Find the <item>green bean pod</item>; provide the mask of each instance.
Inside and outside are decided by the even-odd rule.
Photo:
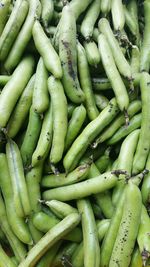
[[[108,219],[103,219],[97,222],[98,237],[100,243],[101,242],[105,236],[109,228],[110,224],[110,220]]]
[[[70,200],[82,198],[90,195],[104,192],[106,190],[110,189],[115,186],[117,181],[117,177],[113,174],[110,173],[112,172],[108,172],[96,177],[95,177],[92,179],[88,179],[88,180],[77,183],[77,184],[65,186],[48,190],[43,193],[43,198],[46,200],[50,200],[54,199],[62,201],[68,201]]]
[[[3,267],[7,267],[5,266],[10,267],[17,267],[16,263],[15,265],[14,263],[11,259],[6,253],[0,244],[0,266]]]
[[[81,165],[75,169],[67,175],[65,173],[61,173],[57,175],[53,174],[47,175],[42,177],[41,185],[44,187],[50,187],[50,188],[63,186],[68,185],[79,182],[80,181],[85,180],[87,176],[89,171],[89,167],[91,167],[87,164],[82,164],[84,165]]]
[[[103,155],[98,158],[95,162],[95,164],[98,169],[100,173],[104,173],[105,172],[108,165],[110,161],[110,151],[111,151],[110,147],[107,147],[106,150],[105,150]]]
[[[145,205],[149,202],[150,196],[150,173],[148,173],[144,178],[141,189],[142,199],[142,200]],[[150,153],[149,153],[146,165],[146,169],[149,170],[150,170]]]
[[[114,92],[116,96],[117,101],[120,109],[122,111],[127,109],[129,104],[129,99],[126,88],[118,71],[113,58],[112,53],[105,37],[103,34],[100,34],[98,38],[98,44],[102,60],[103,65],[107,75],[110,81]]]
[[[141,128],[139,140],[134,158],[133,164],[133,168],[132,172],[136,174],[137,173],[143,170],[145,167],[146,162],[150,147],[149,135],[150,121],[150,112],[149,107],[150,97],[149,93],[150,83],[150,75],[147,73],[143,73],[141,74],[140,87],[141,91],[142,109],[142,115]]]
[[[79,136],[75,140],[65,156],[64,159],[63,163],[65,168],[67,172],[75,167],[82,156],[86,150],[88,146],[103,129],[108,125],[117,114],[118,112],[118,107],[115,99],[112,99],[109,103],[107,107],[101,112],[97,118],[89,123],[84,129]]]
[[[28,12],[29,5],[27,1],[23,0],[25,1],[18,0],[15,4],[13,9],[8,20],[0,37],[0,60],[5,60],[15,40],[25,19]]]
[[[42,9],[41,15],[42,23],[46,29],[48,27],[52,19],[54,10],[54,4],[53,0],[43,0],[41,1]]]
[[[71,119],[70,120],[68,124],[67,135],[66,133],[65,144],[65,151],[67,151],[77,136],[85,120],[86,116],[86,111],[85,107],[81,104],[80,106],[75,107],[72,113]]]
[[[138,47],[134,45],[133,47],[132,45],[132,51],[131,64],[130,62],[132,73],[139,73],[140,71],[140,52]]]
[[[38,212],[33,215],[33,223],[36,228],[43,233],[46,233],[51,229],[57,224],[60,222],[60,218],[59,220],[53,213],[49,214],[49,215],[41,211],[42,212]],[[78,227],[77,227],[71,231],[71,232],[66,235],[65,235],[63,239],[78,243],[81,242],[82,238],[82,232],[80,228]],[[50,209],[49,211],[51,212]]]
[[[99,193],[94,195],[94,197],[103,214],[104,214],[106,218],[111,218],[114,211],[114,207],[113,207],[111,199],[111,195],[109,191],[104,191],[103,193]],[[100,173],[96,165],[94,164],[96,163],[92,163],[88,176],[89,179],[96,177],[96,176],[100,175]]]
[[[50,264],[52,264],[55,257],[61,245],[61,241],[58,242],[49,249],[42,257],[36,265],[36,267],[42,267],[53,266]]]
[[[122,52],[118,42],[114,35],[109,23],[107,19],[105,18],[101,18],[98,24],[98,25],[100,32],[104,34],[107,40],[113,56],[115,62],[118,69],[120,73],[121,74],[130,81],[132,77],[131,68],[128,62],[124,56]]]
[[[33,104],[33,108],[37,113],[41,114],[47,110],[49,106],[49,98],[47,82],[48,77],[48,73],[44,64],[44,62],[42,58],[40,58],[38,63],[37,66],[35,80],[33,95],[33,99],[32,104]]]
[[[61,24],[59,28],[59,55],[62,65],[63,72],[63,76],[62,80],[63,84],[66,94],[70,100],[74,103],[80,103],[84,101],[84,94],[80,87],[80,86],[77,74],[77,55],[76,34],[76,27],[75,18],[72,10],[70,6],[71,5],[66,5],[63,9],[61,20]]]
[[[5,127],[15,106],[18,99],[22,93],[30,78],[32,74],[34,66],[34,61],[32,57],[30,56],[26,56],[28,57],[23,58],[13,73],[10,80],[8,82],[3,89],[1,94],[0,97],[0,125],[1,127]],[[13,90],[13,95],[12,93]]]
[[[33,242],[33,246],[42,238],[43,234],[43,233],[36,228],[33,223],[33,215],[31,215],[28,219],[28,225],[32,238]]]
[[[26,180],[27,186],[29,197],[31,208],[31,209],[33,212],[37,212],[41,210],[41,205],[39,201],[39,200],[41,197],[40,187],[40,183],[42,175],[43,166],[43,162],[41,162],[36,166],[32,168],[32,169],[27,172],[26,176]]]
[[[118,227],[119,227],[122,216],[123,211],[122,211],[124,204],[124,193],[123,193],[116,208],[109,225],[108,231],[107,231],[102,243],[101,250],[101,262],[100,266],[103,267],[109,266],[109,263],[111,256],[113,248],[117,235],[118,231]],[[111,239],[111,243],[110,241]]]
[[[101,112],[106,106],[107,106],[109,102],[108,98],[101,94],[97,93],[95,93],[94,96],[96,105]]]
[[[141,38],[139,28],[139,21],[138,14],[139,16],[138,12],[139,13],[137,2],[135,0],[131,0],[128,4],[127,7],[130,14],[134,20],[136,24],[136,37],[135,35],[136,40],[134,41],[136,41],[136,45],[140,46],[141,44]]]
[[[120,151],[118,158],[117,170],[118,169],[124,170],[126,171],[126,175],[131,176],[131,173],[133,164],[133,160],[134,156],[137,146],[140,133],[140,130],[138,129],[133,131],[124,139],[124,140],[121,146]],[[123,190],[125,186],[125,175],[119,175],[119,180],[113,192],[112,199],[113,205],[116,206],[118,202]]]
[[[6,160],[6,155],[1,153],[0,156],[0,171],[1,169],[0,176],[0,185],[2,192],[6,208],[6,212],[9,224],[12,229],[12,230],[14,233],[18,238],[18,239],[24,243],[28,244],[32,244],[32,241],[30,233],[26,223],[25,223],[23,219],[18,216],[15,208],[13,196],[13,191],[11,179],[8,168],[7,159]]]
[[[84,257],[84,266],[87,267],[96,266],[100,266],[100,249],[98,239],[98,234],[96,226],[96,224],[94,216],[90,202],[88,199],[81,199],[77,201],[77,205],[79,212],[82,216],[81,222],[82,222],[83,237]],[[98,246],[98,250],[97,248]]]
[[[97,67],[97,66],[100,62],[100,55],[97,45],[94,41],[87,41],[89,42],[84,42],[84,46],[86,54],[87,60],[89,64],[90,65],[96,67]]]
[[[55,77],[56,78],[60,79],[62,76],[62,72],[61,63],[57,53],[56,52],[53,47],[50,40],[46,35],[39,21],[37,19],[34,23],[32,31],[33,37],[35,44],[36,47],[39,53],[43,59],[45,65],[48,71],[52,73]]]
[[[30,0],[29,3],[29,11],[24,24],[23,25],[14,43],[7,58],[5,62],[5,68],[10,71],[11,70],[15,68],[19,62],[23,54],[25,49],[31,38],[32,34],[32,30],[35,18],[39,18],[41,13],[41,5],[39,0]],[[17,15],[18,17],[18,12]],[[16,16],[15,19],[16,21]]]
[[[102,13],[106,15],[110,12],[111,6],[111,0],[101,0],[101,9]]]
[[[11,178],[13,190],[14,198],[14,203],[16,211],[19,217],[24,217],[29,215],[31,211],[31,209],[28,194],[27,187],[24,174],[23,165],[20,152],[18,147],[16,143],[12,140],[9,139],[6,145],[6,155],[8,163],[9,173],[11,174]]]
[[[7,134],[10,138],[12,138],[16,136],[23,124],[27,116],[32,103],[33,90],[34,86],[35,79],[35,75],[33,75],[29,81],[27,85],[19,99],[15,108],[13,111],[12,115],[11,115],[6,128]]]
[[[150,25],[150,2],[147,0],[145,1],[144,2],[144,15],[145,23],[143,37],[143,41],[141,46],[141,50],[140,67],[140,71],[145,71],[149,72],[150,64],[150,59],[149,61],[150,55],[150,51],[149,47],[150,41],[149,29]]]
[[[113,23],[114,28],[116,31],[121,30],[124,28],[125,20],[124,10],[123,7],[122,0],[112,0],[111,6],[111,10]]]
[[[5,86],[10,79],[11,77],[11,75],[0,75],[0,86],[3,86],[1,87]]]
[[[66,203],[56,200],[52,200],[50,201],[46,201],[45,203],[52,211],[58,218],[62,219],[68,215],[72,213],[78,212],[78,210],[70,205]]]
[[[65,96],[63,87],[60,81],[55,79],[52,75],[48,80],[48,88],[51,98],[52,109],[53,123],[53,134],[52,145],[50,153],[50,164],[54,164],[58,163],[61,159],[63,154],[65,143],[65,139],[67,131],[67,101],[66,96]],[[59,98],[59,103],[58,101]]]
[[[138,233],[140,222],[142,206],[142,200],[140,191],[138,187],[131,182],[129,182],[125,190],[125,202],[124,204],[122,217],[117,235],[113,249],[111,257],[109,264],[110,267],[114,267],[119,265],[123,267],[129,266],[131,260],[131,256],[136,240]]]
[[[30,250],[26,258],[20,263],[18,267],[25,267],[34,266],[37,262],[49,248],[50,248],[58,241],[73,229],[80,221],[80,216],[76,213],[71,213],[73,214],[69,215],[60,222],[46,233],[42,239]]]
[[[9,9],[11,4],[11,0],[2,0],[0,4],[0,15],[1,19],[0,26],[0,37],[4,29],[5,25],[7,21],[7,17],[9,16]]]
[[[71,118],[72,115],[74,110],[76,107],[76,105],[72,103],[68,103],[67,108],[68,114],[68,118]]]
[[[92,37],[95,42],[97,43],[98,38],[99,34],[99,32],[98,28],[94,28]]]
[[[93,33],[94,27],[95,24],[97,19],[98,19],[100,12],[101,2],[98,0],[94,0],[91,4],[87,11],[85,16],[82,22],[81,27],[81,32],[84,38],[87,39],[91,38]]]
[[[125,137],[133,131],[141,127],[142,115],[140,112],[139,114],[135,115],[130,121],[129,125],[128,126],[124,125],[126,126],[121,126],[109,140],[108,138],[107,144],[110,145],[117,143],[118,141]]]
[[[112,204],[111,195],[109,191],[108,191],[103,192],[105,193],[97,194],[94,196],[97,204],[99,205],[103,213],[106,218],[111,218],[113,214],[114,210],[114,208]]]
[[[44,117],[41,129],[41,132],[38,141],[37,145],[33,154],[32,155],[32,166],[36,166],[37,165],[46,158],[46,157],[49,152],[52,140],[52,130],[53,125],[52,114],[52,108],[50,104],[49,108],[45,114]]]
[[[142,257],[143,265],[146,266],[149,258],[150,256],[150,242],[149,235],[150,223],[150,219],[146,209],[144,205],[142,205],[141,219],[138,233],[137,240],[139,247],[140,252]]]
[[[137,33],[137,26],[136,22],[130,13],[125,5],[122,7],[124,8],[125,22],[128,27],[130,31],[133,35],[134,36],[136,37]]]
[[[36,113],[33,109],[33,107],[32,105],[30,109],[29,120],[26,132],[24,137],[23,142],[20,149],[23,162],[24,166],[28,167],[31,163],[32,155],[36,147],[40,133],[42,124],[42,121],[40,115]]]
[[[1,228],[5,235],[8,240],[9,243],[16,258],[18,262],[19,262],[24,259],[27,253],[26,248],[24,245],[16,236],[12,231],[10,226],[8,222],[8,220],[6,214],[5,206],[1,194],[0,197],[0,220]]]
[[[82,0],[82,2],[79,0],[72,0],[69,4],[71,9],[72,9],[76,19],[77,20],[81,13],[83,13],[85,11],[92,1],[93,0],[84,0],[84,3]]]
[[[78,42],[77,46],[78,56],[78,65],[79,75],[80,79],[81,87],[85,95],[85,102],[86,106],[87,114],[90,120],[94,120],[99,114],[99,112],[96,106],[96,105],[93,92],[92,89],[92,85],[90,77],[90,73],[87,60],[85,51],[82,45]]]
[[[71,262],[74,267],[83,267],[84,265],[84,255],[83,242],[81,242],[76,249],[73,254],[71,258]]]
[[[112,137],[119,128],[124,124],[125,124],[125,116],[122,114],[120,114],[102,133],[96,140],[93,145],[94,145],[95,148],[98,144],[103,142]],[[128,108],[127,111],[129,118],[132,118],[139,110],[140,112],[141,106],[141,101],[139,100],[135,100],[130,103]]]

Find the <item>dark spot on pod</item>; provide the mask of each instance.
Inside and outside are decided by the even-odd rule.
[[[40,160],[43,158],[40,156],[38,156],[37,159]]]

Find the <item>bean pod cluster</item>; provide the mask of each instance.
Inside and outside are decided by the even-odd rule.
[[[103,0],[0,0],[0,267],[135,267],[150,266],[150,119],[150,0],[139,1]]]

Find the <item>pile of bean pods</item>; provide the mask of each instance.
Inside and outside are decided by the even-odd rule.
[[[0,159],[0,267],[122,267],[135,267],[150,266],[150,104],[150,0],[141,1],[131,0],[70,0],[0,0]]]

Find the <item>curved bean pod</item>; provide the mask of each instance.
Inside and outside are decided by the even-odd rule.
[[[124,204],[122,217],[117,235],[113,249],[111,257],[109,264],[110,267],[114,267],[119,265],[123,267],[125,267],[129,266],[131,260],[131,256],[136,240],[139,228],[141,215],[142,205],[142,200],[140,191],[138,187],[131,182],[129,182],[125,190],[125,202]]]
[[[87,164],[82,164],[84,165],[81,165],[75,169],[67,175],[65,173],[61,173],[57,175],[53,174],[44,176],[42,179],[41,184],[44,187],[58,187],[67,185],[75,183],[85,179],[87,176],[89,171],[89,167],[91,167]]]
[[[53,0],[43,0],[41,1],[42,9],[41,15],[42,23],[43,24],[45,28],[47,28],[51,21],[53,16],[54,8],[54,4]]]
[[[125,116],[122,114],[120,114],[102,133],[96,140],[94,143],[94,147],[96,147],[98,144],[103,142],[112,137],[119,128],[124,124],[125,124]],[[127,110],[127,111],[129,118],[132,118],[135,114],[141,110],[141,102],[140,100],[136,100],[131,102]],[[130,125],[130,122],[129,123]]]
[[[24,1],[19,0],[17,1],[16,1],[13,9],[8,20],[0,37],[0,60],[5,60],[10,50],[12,45],[16,38],[23,23],[26,17],[28,10],[29,6],[28,2],[24,0]]]
[[[72,0],[69,4],[74,13],[76,20],[77,20],[81,13],[83,13],[90,4],[92,1],[93,0],[84,0],[84,3],[82,0],[82,2],[79,0]]]
[[[86,150],[89,145],[102,130],[108,125],[117,114],[118,112],[118,107],[115,99],[112,99],[109,103],[107,107],[100,113],[98,117],[87,125],[81,133],[76,139],[68,151],[64,158],[63,164],[67,172],[75,167],[82,156]]]
[[[1,94],[0,97],[0,125],[1,127],[5,127],[15,106],[18,99],[23,91],[29,80],[33,72],[34,65],[34,61],[32,57],[31,56],[27,56],[21,61],[13,73],[10,80],[8,82],[3,89]],[[13,95],[12,93],[13,90]]]
[[[74,103],[80,103],[84,101],[84,94],[80,87],[80,86],[77,74],[77,54],[76,33],[76,27],[75,18],[72,10],[70,6],[71,5],[66,5],[63,9],[61,20],[61,24],[59,27],[59,55],[62,65],[63,72],[63,76],[62,80],[63,84],[66,94],[70,100]]]
[[[15,68],[19,62],[25,49],[31,38],[32,34],[32,30],[35,18],[39,18],[41,13],[41,5],[39,0],[30,0],[29,5],[29,11],[24,24],[23,25],[15,41],[5,62],[5,68],[10,71],[11,70]],[[17,15],[18,17],[18,14]],[[15,18],[16,20],[16,17]]]
[[[129,99],[126,88],[124,84],[118,71],[113,58],[112,53],[105,37],[103,34],[100,34],[98,38],[98,45],[100,52],[103,65],[107,75],[110,81],[114,92],[116,96],[117,101],[120,109],[122,111],[127,109],[129,104]]]
[[[34,113],[33,106],[31,106],[29,116],[29,120],[26,132],[20,149],[21,154],[24,166],[26,167],[30,165],[31,164],[32,156],[33,153],[36,147],[40,133],[42,124],[42,121],[40,115],[35,112]]]
[[[49,200],[54,199],[62,201],[67,201],[84,197],[103,192],[106,190],[111,188],[115,186],[117,181],[117,177],[113,174],[110,173],[112,172],[108,172],[106,173],[105,173],[92,179],[89,179],[85,181],[77,183],[78,184],[70,185],[66,186],[48,190],[43,193],[43,197],[45,200]]]
[[[56,200],[52,200],[50,201],[46,201],[45,203],[52,211],[58,218],[62,219],[68,215],[72,213],[78,212],[78,210],[70,205],[66,203]]]
[[[74,107],[73,107],[74,109],[72,113],[71,119],[70,120],[68,124],[67,135],[66,133],[65,144],[65,152],[69,148],[77,136],[85,120],[86,116],[86,111],[85,107],[81,104],[80,106]]]
[[[14,203],[16,211],[19,217],[24,217],[29,215],[31,211],[31,209],[28,194],[27,187],[24,174],[23,165],[20,152],[18,147],[16,143],[12,140],[8,140],[7,144],[6,145],[6,155],[8,163],[9,173],[11,174],[11,178],[13,190],[14,198]]]
[[[143,73],[141,74],[140,87],[141,91],[142,109],[142,115],[141,128],[139,140],[134,158],[133,164],[133,168],[132,172],[136,174],[137,173],[143,170],[145,167],[146,162],[150,147],[149,135],[150,121],[150,112],[149,107],[150,97],[149,93],[150,83],[150,75],[147,73]]]
[[[113,22],[114,28],[116,31],[121,30],[124,28],[125,20],[124,10],[123,7],[122,0],[112,0],[111,7],[112,18]]]
[[[61,159],[63,154],[65,143],[65,139],[67,131],[67,101],[66,97],[64,93],[63,87],[60,81],[55,79],[52,75],[48,80],[48,88],[51,98],[53,122],[53,134],[52,145],[50,153],[50,164],[54,164],[58,163]],[[58,101],[59,98],[59,103]],[[60,134],[61,131],[61,136]]]
[[[24,245],[16,236],[12,231],[10,226],[8,222],[8,220],[6,214],[5,206],[1,194],[0,197],[0,222],[2,230],[4,233],[11,247],[18,262],[19,262],[24,259],[27,253],[26,248]]]
[[[48,77],[48,73],[44,64],[44,62],[42,58],[40,58],[38,63],[37,66],[35,78],[34,88],[33,95],[33,100],[32,102],[33,108],[37,113],[41,114],[47,110],[49,106],[49,98],[47,82]]]
[[[124,139],[124,140],[121,146],[120,151],[118,158],[117,168],[120,169],[125,170],[127,175],[131,176],[131,173],[133,164],[133,160],[134,156],[137,146],[140,133],[140,130],[138,129],[133,131]],[[119,175],[119,180],[116,187],[115,188],[112,195],[112,201],[114,206],[116,206],[119,200],[122,193],[123,189],[125,186],[125,175]]]
[[[85,51],[82,45],[78,42],[77,44],[78,60],[78,65],[79,75],[80,79],[81,87],[85,95],[85,102],[86,106],[87,114],[90,120],[94,120],[99,114],[99,112],[96,106],[96,105],[93,92],[92,89],[92,85],[90,77],[90,73],[87,60]]]
[[[123,193],[119,202],[117,206],[110,222],[110,224],[102,243],[101,250],[101,262],[100,266],[103,267],[109,266],[109,263],[111,256],[113,248],[117,235],[118,231],[118,227],[119,227],[122,216],[123,211],[122,211],[124,204],[124,193]],[[111,243],[110,241],[111,239]]]
[[[62,76],[62,69],[60,60],[57,53],[56,52],[53,47],[50,40],[46,35],[39,21],[37,19],[34,23],[32,31],[34,42],[37,49],[39,53],[42,57],[45,65],[48,71],[52,73],[55,77],[56,78],[60,79]]]
[[[33,75],[29,81],[27,85],[19,99],[16,106],[11,115],[6,128],[7,134],[10,138],[12,138],[16,136],[16,135],[19,131],[27,116],[32,103],[33,90],[34,86],[35,79],[35,75]]]
[[[38,141],[37,145],[33,154],[32,155],[32,166],[35,166],[42,161],[43,161],[49,152],[52,140],[52,130],[53,125],[52,114],[52,108],[50,104],[49,108],[45,114],[44,117],[41,129],[41,132]]]
[[[123,138],[129,134],[133,131],[141,127],[142,115],[140,112],[139,114],[135,115],[130,121],[130,122],[128,126],[124,126],[120,127],[110,139],[108,139],[107,144],[111,145],[116,143]]]
[[[93,32],[94,28],[94,26],[98,17],[100,13],[101,2],[98,0],[94,0],[91,4],[87,11],[85,16],[82,22],[81,27],[81,32],[83,36],[86,39],[90,39],[88,38],[92,37]]]
[[[106,18],[101,18],[98,24],[99,29],[102,34],[104,34],[108,42],[109,46],[111,49],[112,54],[117,67],[120,73],[121,74],[130,81],[132,77],[131,68],[128,62],[124,56],[122,52],[118,42],[114,35],[112,30],[111,29],[109,22]]]
[[[0,176],[0,185],[2,192],[6,208],[6,212],[9,224],[12,229],[12,230],[14,233],[18,238],[20,240],[24,243],[28,244],[32,244],[32,241],[30,233],[26,223],[25,223],[23,219],[18,216],[15,208],[13,196],[13,191],[11,179],[9,172],[8,167],[6,156],[6,155],[1,153],[0,156],[0,171],[1,169]]]
[[[26,258],[20,263],[18,267],[25,267],[34,266],[37,262],[49,248],[50,248],[58,241],[73,229],[80,221],[80,216],[76,213],[71,213],[73,214],[69,215],[65,218],[59,223],[46,233],[42,239],[30,250]]]
[[[82,216],[81,220],[82,224],[83,237],[84,255],[84,265],[85,267],[98,266],[100,265],[100,249],[98,239],[98,234],[96,226],[96,224],[94,216],[90,202],[88,199],[81,199],[77,201],[77,205],[79,212]],[[98,246],[98,250],[97,248]]]

